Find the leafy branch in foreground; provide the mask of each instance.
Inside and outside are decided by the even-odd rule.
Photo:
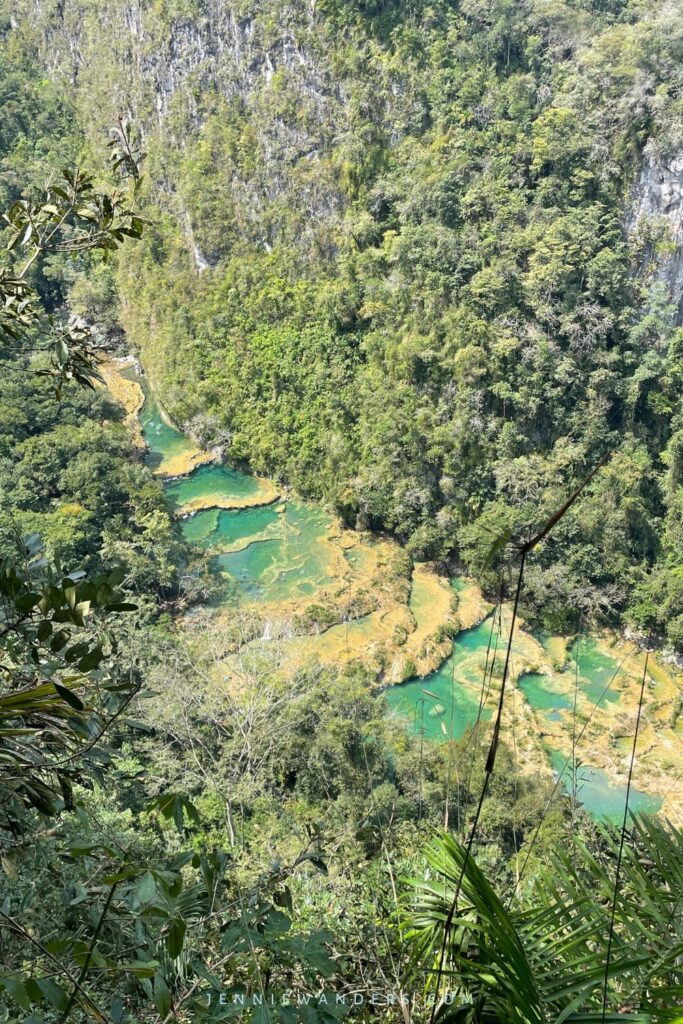
[[[107,190],[97,188],[92,177],[80,169],[63,168],[59,183],[48,182],[43,194],[17,200],[3,216],[6,226],[6,254],[25,253],[23,264],[16,260],[0,265],[0,348],[50,354],[51,369],[36,368],[34,372],[55,377],[58,398],[64,381],[71,380],[90,387],[99,377],[97,366],[97,348],[90,329],[83,319],[72,315],[64,322],[43,310],[39,297],[29,278],[30,270],[38,260],[50,254],[76,255],[99,250],[106,256],[118,248],[126,238],[140,239],[145,224],[135,209],[135,200],[142,181],[140,165],[144,155],[135,148],[128,124],[119,118],[110,143],[112,169],[122,177],[125,187]]]
[[[505,907],[464,845],[448,834],[437,836],[426,850],[427,870],[424,878],[412,880],[413,902],[404,924],[416,971],[428,971],[426,986],[431,993],[443,975],[452,1003],[442,1000],[438,1020],[463,1024],[486,1024],[503,1021],[513,1024],[550,1024],[607,1021],[669,1022],[679,1020],[683,1012],[683,921],[677,906],[683,886],[683,838],[678,830],[649,819],[633,817],[633,845],[626,848],[622,868],[622,885],[616,907],[613,955],[609,975],[612,1010],[603,1015],[602,993],[613,883],[613,866],[619,847],[619,831],[607,825],[600,826],[601,852],[597,855],[578,839],[571,856],[559,852],[533,885],[525,909],[511,910]],[[446,933],[447,968],[439,970],[446,922],[456,886],[460,889],[457,917]]]
[[[92,833],[93,823],[82,808],[76,808],[82,831],[74,833],[74,821],[64,821],[57,840],[62,871],[78,870],[78,925],[64,935],[42,941],[35,940],[7,901],[0,911],[0,925],[22,942],[19,946],[9,942],[0,978],[0,992],[25,1011],[57,1010],[60,1024],[71,1018],[120,1024],[140,1019],[198,1021],[243,1020],[253,1005],[256,1019],[273,1024],[333,1024],[343,1013],[343,1006],[304,1007],[303,1017],[298,1014],[292,988],[312,994],[338,970],[330,952],[331,934],[323,929],[295,929],[289,875],[311,859],[305,849],[290,866],[278,866],[249,889],[241,889],[232,859],[220,850],[185,849],[149,857],[143,845],[126,844]],[[167,844],[174,843],[167,830],[174,822],[179,835],[195,844],[200,823],[195,807],[182,794],[168,793],[145,809],[164,829]]]
[[[124,575],[120,571],[87,579],[80,572],[59,579],[51,569],[30,560],[25,568],[9,558],[0,562],[0,795],[6,820],[15,836],[21,836],[25,809],[31,808],[50,816],[73,803],[72,784],[84,781],[83,760],[90,753],[90,771],[103,752],[94,750],[100,739],[139,689],[139,681],[105,652],[115,653],[117,641],[106,623],[111,614],[135,610],[135,605],[122,601],[116,590]]]

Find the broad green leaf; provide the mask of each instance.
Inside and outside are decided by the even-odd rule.
[[[154,981],[153,986],[155,1007],[162,1019],[166,1017],[170,1011],[172,1003],[171,998],[171,994],[163,975],[158,970],[154,976]]]
[[[174,959],[178,957],[182,951],[186,930],[186,922],[181,918],[174,918],[170,923],[166,937],[166,947],[169,954]]]
[[[101,646],[96,646],[87,654],[82,657],[78,662],[78,667],[81,672],[87,672],[98,668],[104,656]]]
[[[55,691],[72,707],[77,710],[84,710],[85,706],[79,697],[69,689],[56,682],[54,682]]]
[[[4,977],[0,979],[0,983],[5,989],[11,998],[24,1010],[29,1010],[31,1004],[24,980],[16,977]]]
[[[57,982],[50,978],[37,979],[37,983],[47,1002],[57,1010],[64,1011],[68,1003],[69,998],[65,990]]]

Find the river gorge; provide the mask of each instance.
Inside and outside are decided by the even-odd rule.
[[[129,426],[136,432],[148,466],[161,479],[186,541],[207,552],[212,572],[220,577],[222,597],[213,609],[215,630],[225,630],[237,611],[248,612],[250,625],[217,662],[218,682],[227,688],[237,687],[251,660],[268,656],[274,671],[290,670],[311,660],[338,665],[360,660],[385,690],[389,713],[400,716],[406,727],[433,741],[459,738],[478,721],[489,719],[498,697],[510,616],[508,607],[498,614],[469,579],[447,579],[426,562],[413,565],[396,541],[348,529],[321,507],[301,500],[268,481],[222,464],[214,454],[201,450],[164,415],[146,378],[128,361],[105,369],[107,384],[128,412]],[[634,643],[610,635],[548,636],[527,631],[518,625],[512,644],[511,685],[502,724],[522,771],[554,774],[568,790],[572,785],[572,749],[577,762],[575,785],[579,803],[594,816],[621,820],[644,657]],[[634,811],[659,812],[680,823],[683,791],[683,720],[679,714],[682,678],[671,667],[650,656],[643,716],[629,806]]]

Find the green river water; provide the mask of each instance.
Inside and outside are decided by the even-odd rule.
[[[327,571],[327,561],[322,543],[332,524],[329,515],[312,504],[289,500],[283,511],[278,512],[279,503],[238,509],[205,509],[183,519],[181,528],[186,540],[214,552],[213,565],[217,572],[225,574],[234,589],[251,600],[275,601],[309,597],[322,585],[333,582]],[[249,474],[221,465],[209,464],[200,466],[187,476],[165,481],[165,489],[172,506],[177,509],[194,499],[219,495],[239,500],[258,497],[260,482]],[[147,463],[155,470],[167,458],[188,449],[187,438],[163,420],[152,394],[148,393],[141,415],[141,424],[147,447]]]
[[[207,508],[181,520],[185,539],[212,552],[214,569],[226,578],[226,591],[265,605],[277,601],[310,598],[320,586],[333,582],[325,538],[333,524],[328,513],[311,503],[289,500],[284,507],[277,504],[237,509]],[[389,708],[405,717],[408,727],[434,740],[461,737],[479,713],[482,672],[490,635],[489,620],[457,635],[452,655],[431,675],[386,689]],[[261,483],[246,473],[220,465],[202,465],[187,476],[164,481],[170,503],[177,509],[192,500],[219,494],[245,500],[257,495]],[[572,659],[564,670],[576,676],[579,689],[591,702],[619,700],[618,690],[604,690],[618,669],[618,662],[601,651],[590,638],[582,641],[580,651],[571,650]],[[578,772],[578,800],[595,816],[618,820],[624,813],[625,787],[612,783],[603,770],[585,765]],[[189,450],[190,442],[164,420],[149,392],[140,418],[150,467],[156,469],[171,456]],[[530,673],[519,680],[520,689],[541,720],[558,721],[571,712],[574,700],[558,690],[549,676]],[[629,806],[635,810],[657,812],[662,801],[632,788]],[[561,752],[546,748],[551,762],[566,788],[570,788],[570,775]],[[363,555],[356,550],[348,553],[349,563]],[[483,707],[482,718],[491,718],[490,707]],[[365,620],[357,620],[354,627],[362,629]],[[457,591],[461,584],[455,579],[452,584]],[[580,660],[577,674],[574,656]]]

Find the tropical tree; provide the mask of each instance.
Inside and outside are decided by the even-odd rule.
[[[15,201],[3,216],[6,227],[6,253],[0,264],[0,353],[45,353],[49,358],[49,367],[35,367],[33,372],[54,377],[58,398],[64,381],[71,379],[90,387],[99,378],[97,342],[91,328],[82,318],[72,315],[63,319],[47,312],[31,279],[31,269],[47,256],[58,254],[73,256],[99,250],[106,256],[117,249],[126,238],[141,238],[144,223],[135,207],[135,199],[142,180],[140,166],[143,155],[134,145],[129,125],[120,117],[110,140],[112,170],[121,177],[121,187],[110,189],[97,187],[92,176],[78,168],[63,168],[59,181],[50,181],[43,191]]]
[[[598,826],[598,852],[578,836],[566,851],[557,853],[524,892],[506,901],[497,894],[466,847],[449,834],[437,835],[426,849],[426,872],[411,883],[411,902],[403,925],[411,947],[414,970],[424,978],[425,993],[437,1001],[436,1020],[463,1024],[554,1024],[599,1021],[671,1022],[683,1019],[683,918],[680,912],[680,894],[683,889],[683,835],[675,827],[642,817],[633,817],[631,843],[623,845],[620,831],[606,824]],[[615,897],[615,865],[621,860],[621,883]],[[455,916],[449,916],[453,901],[458,902]]]

